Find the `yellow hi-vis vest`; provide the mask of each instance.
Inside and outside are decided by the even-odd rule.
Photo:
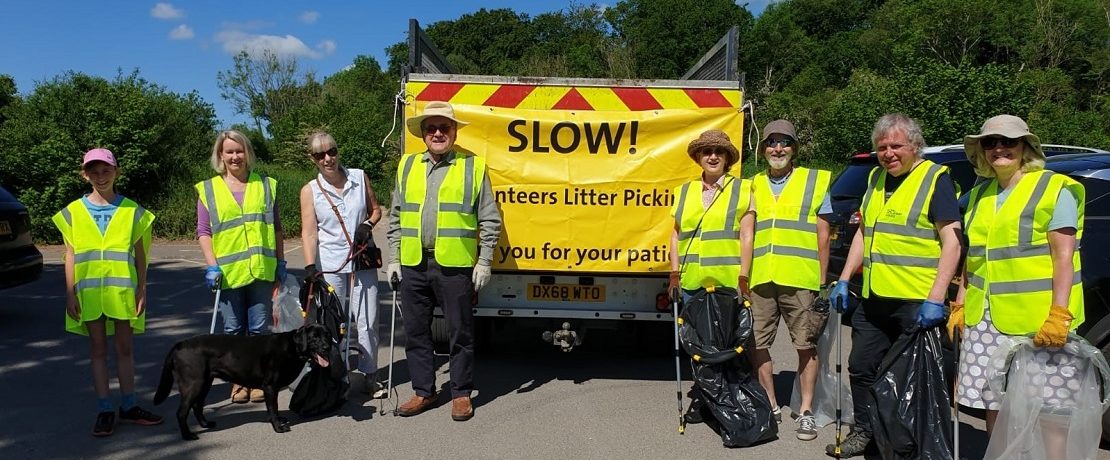
[[[714,287],[729,287],[736,290],[741,269],[741,243],[739,237],[740,220],[750,207],[751,193],[751,181],[726,175],[723,188],[706,211],[702,199],[702,181],[698,179],[677,187],[674,192],[678,198],[673,209],[673,214],[679,226],[678,254],[680,266],[680,286],[686,290]]]
[[[478,194],[486,173],[486,162],[480,157],[455,151],[447,154],[448,170],[437,193],[438,203],[434,249],[434,258],[439,265],[449,267],[473,267],[477,261],[478,239],[477,211]],[[403,201],[400,205],[400,261],[403,266],[416,266],[422,261],[421,218],[422,209],[426,202],[426,172],[422,153],[405,156],[399,165],[396,182],[397,196]]]
[[[247,285],[257,280],[275,281],[277,264],[275,220],[273,205],[277,181],[251,171],[240,207],[221,175],[195,184],[202,203],[208,211],[211,225],[213,251],[223,276],[222,288],[233,289]]]
[[[1052,303],[1053,264],[1048,243],[1048,229],[1059,194],[1065,187],[1074,194],[1078,203],[1077,241],[1082,240],[1085,192],[1082,185],[1063,175],[1042,170],[1024,174],[1001,206],[996,209],[999,188],[997,179],[982,184],[973,189],[966,215],[966,230],[969,246],[966,262],[968,280],[965,301],[965,320],[968,325],[978,325],[983,315],[984,305],[988,300],[993,323],[1000,332],[1012,335],[1032,334],[1039,330],[1047,317]],[[1083,294],[1081,279],[1080,252],[1076,250],[1073,256],[1073,283],[1067,306],[1073,317],[1072,328],[1078,327],[1084,321]]]
[[[756,217],[750,285],[755,286],[772,282],[778,285],[813,290],[820,289],[821,274],[818,254],[817,213],[828,191],[831,175],[830,171],[795,168],[778,198],[773,195],[766,173],[757,174],[752,180]]]
[[[110,220],[103,235],[82,200],[75,200],[53,216],[52,220],[61,233],[64,239],[74,250],[74,287],[80,310],[80,320],[75,321],[65,314],[65,327],[68,332],[88,336],[86,322],[96,320],[103,316],[115,320],[128,320],[134,334],[145,331],[145,315],[136,315],[136,292],[138,279],[134,248],[140,240],[149,259],[151,225],[156,217],[130,199],[124,198]],[[115,321],[105,321],[107,335],[114,335]]]
[[[864,256],[863,295],[866,299],[873,293],[882,297],[899,299],[922,300],[927,298],[936,278],[941,249],[939,237],[933,224],[927,217],[937,180],[949,168],[924,160],[914,167],[889,199],[885,199],[885,184],[888,174],[882,167],[875,167],[870,174],[868,189],[864,196],[861,208],[863,213]]]

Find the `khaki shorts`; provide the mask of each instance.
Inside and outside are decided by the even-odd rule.
[[[772,282],[753,287],[751,297],[752,305],[753,327],[757,349],[769,349],[773,343],[777,334],[780,315],[784,318],[794,346],[798,351],[816,348],[816,342],[822,332],[829,315],[828,312],[817,312],[812,309],[817,293],[811,290],[777,285]]]

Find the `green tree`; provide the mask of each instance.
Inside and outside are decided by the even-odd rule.
[[[255,128],[261,132],[265,128],[262,123],[264,121],[268,124],[296,111],[318,95],[320,89],[313,72],[301,72],[296,58],[280,56],[270,51],[266,51],[260,56],[253,56],[242,50],[233,59],[233,69],[217,72],[217,83],[225,100],[231,102],[237,113],[250,115],[255,123]]]
[[[9,75],[4,74],[0,74],[0,125],[2,125],[6,118],[4,114],[4,108],[15,102],[19,99],[15,82],[13,78]]]
[[[30,209],[35,236],[58,242],[59,235],[48,219],[52,214],[89,189],[79,177],[81,154],[92,147],[104,147],[114,151],[122,173],[116,183],[119,192],[149,206],[165,191],[165,184],[174,182],[190,170],[181,165],[207,164],[215,117],[213,108],[195,93],[181,94],[172,93],[140,77],[137,71],[128,75],[120,75],[111,81],[78,73],[68,73],[38,85],[22,102],[9,106],[5,112],[9,118],[0,128],[0,181],[12,190]]]

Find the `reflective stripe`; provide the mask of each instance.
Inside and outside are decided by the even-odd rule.
[[[452,237],[477,238],[477,230],[462,229],[448,228],[441,228],[437,230],[437,237]]]
[[[685,201],[687,193],[690,187],[691,183],[686,183],[681,187],[678,204],[675,215],[676,221],[681,222],[681,218],[683,214]],[[687,233],[685,237],[680,234],[680,239],[688,238],[688,237],[693,234]]]
[[[262,213],[250,213],[239,216],[224,222],[212,225],[212,229],[213,233],[229,230],[249,222],[262,222],[266,224],[273,224],[274,222],[272,211],[268,212]]]
[[[764,246],[753,249],[753,253],[752,255],[753,259],[767,254],[770,252],[770,246]]]
[[[929,166],[922,183],[928,186],[919,188],[910,209],[906,225],[912,228],[917,228],[923,215],[922,212],[925,202],[933,188],[932,184],[934,183],[941,169],[940,165],[934,163]],[[928,238],[932,239],[935,237],[931,236]],[[909,221],[912,217],[913,221]]]
[[[936,230],[931,228],[927,229],[920,228],[913,226],[904,226],[886,222],[877,222],[874,226],[874,231],[889,234],[924,239],[935,240],[937,236]]]
[[[985,280],[981,277],[973,273],[969,272],[967,275],[968,280],[968,284],[980,290],[985,290]]]
[[[397,186],[399,198],[402,202],[402,210],[405,210],[404,207],[411,204],[405,202],[407,194],[406,193],[407,180],[417,156],[418,155],[412,155],[407,160],[403,168],[403,172],[401,176],[401,181]],[[418,208],[419,204],[412,204]]]
[[[984,246],[974,245],[976,246],[969,246],[967,257],[986,257],[986,247]]]
[[[817,226],[816,224],[803,221],[783,220],[776,220],[774,223],[775,228],[781,229],[794,230],[809,232],[816,232]]]
[[[1000,248],[989,249],[987,252],[988,259],[992,261],[998,261],[1008,259],[1037,256],[1050,255],[1050,247],[1046,244],[1032,246],[1015,246]]]
[[[79,253],[74,255],[74,263],[81,263],[99,260],[112,261],[118,261],[129,262],[132,260],[129,252],[106,250],[92,250]]]
[[[68,209],[68,207],[64,208],[60,211],[67,225],[72,226],[72,216]]]
[[[735,256],[723,256],[719,257],[708,257],[700,259],[699,264],[703,267],[717,266],[736,265],[740,265],[740,258]]]
[[[740,185],[736,184],[737,178],[730,178],[729,182],[724,185],[725,190],[731,185],[733,185],[729,199],[729,205],[726,209],[726,216],[724,220],[722,230],[726,232],[732,228],[736,218],[736,207],[737,207],[740,195]],[[708,238],[704,235],[703,235],[703,241]],[[712,239],[719,239],[720,237],[715,238],[709,238]]]
[[[219,265],[230,264],[236,262],[249,259],[252,256],[257,255],[261,255],[265,257],[276,257],[276,250],[260,247],[249,247],[247,250],[216,258]]]
[[[692,238],[695,234],[695,232],[691,231],[687,232],[680,232],[679,235],[679,241],[684,240]]]
[[[104,287],[110,287],[133,288],[135,285],[130,278],[112,277],[106,277],[102,278],[83,279],[76,282],[76,287],[78,290],[99,288]]]
[[[816,259],[818,256],[818,252],[813,250],[781,245],[776,245],[772,246],[764,246],[753,249],[753,259],[771,253],[776,255],[789,256],[793,256],[811,259]]]
[[[442,203],[441,203],[439,205],[439,211],[444,212],[474,213],[475,209],[475,206],[471,204]],[[465,189],[469,191],[471,189]]]
[[[1044,279],[1017,281],[990,283],[989,290],[990,295],[1013,294],[1017,294],[1048,291],[1052,291],[1052,278]],[[1081,275],[1078,271],[1073,274],[1073,285],[1081,283]]]
[[[266,175],[260,175],[264,193],[264,198],[263,205],[266,210],[262,215],[262,219],[256,219],[253,217],[257,214],[243,214],[244,222],[262,221],[268,224],[274,224],[273,211],[273,206],[268,204],[273,203],[273,199],[272,192],[268,178]]]
[[[474,173],[474,169],[473,165],[474,161],[474,157],[470,156],[466,156],[464,159],[464,173],[463,198],[462,203],[467,204],[469,210],[458,212],[473,212],[473,207],[470,203],[474,202],[473,197]]]
[[[814,193],[816,186],[818,175],[818,170],[807,170],[807,180],[803,197],[805,198],[802,203],[800,217],[800,222],[804,224],[812,210]],[[776,225],[780,228],[786,228],[788,227]]]
[[[222,229],[221,223],[219,217],[214,190],[214,186],[213,181],[216,179],[214,178],[204,181],[204,189],[207,208],[209,215],[210,226],[213,236],[220,231],[217,229]]]
[[[402,227],[400,230],[401,237],[418,237],[418,230],[413,228],[406,228]]]
[[[683,263],[695,264],[699,263],[700,259],[699,254],[695,253],[687,253],[683,258]]]
[[[400,212],[416,212],[420,211],[420,205],[416,203],[402,203],[400,206]]]
[[[1052,172],[1046,172],[1041,174],[1028,202],[1025,205],[1021,213],[1018,232],[1018,244],[1022,245],[1026,244],[1031,245],[1033,240],[1033,230],[1034,216],[1037,204],[1043,197],[1052,176]]]
[[[908,267],[935,268],[938,263],[938,259],[931,257],[926,257],[899,255],[892,255],[872,252],[870,258],[875,263]]]
[[[869,190],[864,193],[863,200],[859,209],[864,212],[868,208],[871,197],[874,194]],[[868,189],[872,189],[878,184],[875,184],[877,174],[877,168],[879,167],[874,167],[869,174],[868,181]],[[862,227],[866,229],[866,225]]]
[[[735,239],[738,237],[738,232],[727,228],[726,230],[708,231],[702,233],[701,238],[702,241],[722,240]]]

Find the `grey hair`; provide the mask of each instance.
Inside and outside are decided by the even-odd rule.
[[[910,144],[914,149],[916,158],[923,158],[923,151],[926,145],[920,125],[917,121],[901,113],[892,113],[884,115],[875,123],[871,137],[873,150],[876,150],[877,144],[880,139],[894,131],[901,131],[906,137]]]
[[[222,147],[225,140],[229,139],[243,146],[246,154],[245,159],[246,170],[251,171],[256,158],[251,142],[245,135],[238,131],[234,130],[226,130],[219,133],[213,145],[212,152],[210,159],[210,166],[219,174],[223,175],[226,171],[225,165],[221,159]]]

